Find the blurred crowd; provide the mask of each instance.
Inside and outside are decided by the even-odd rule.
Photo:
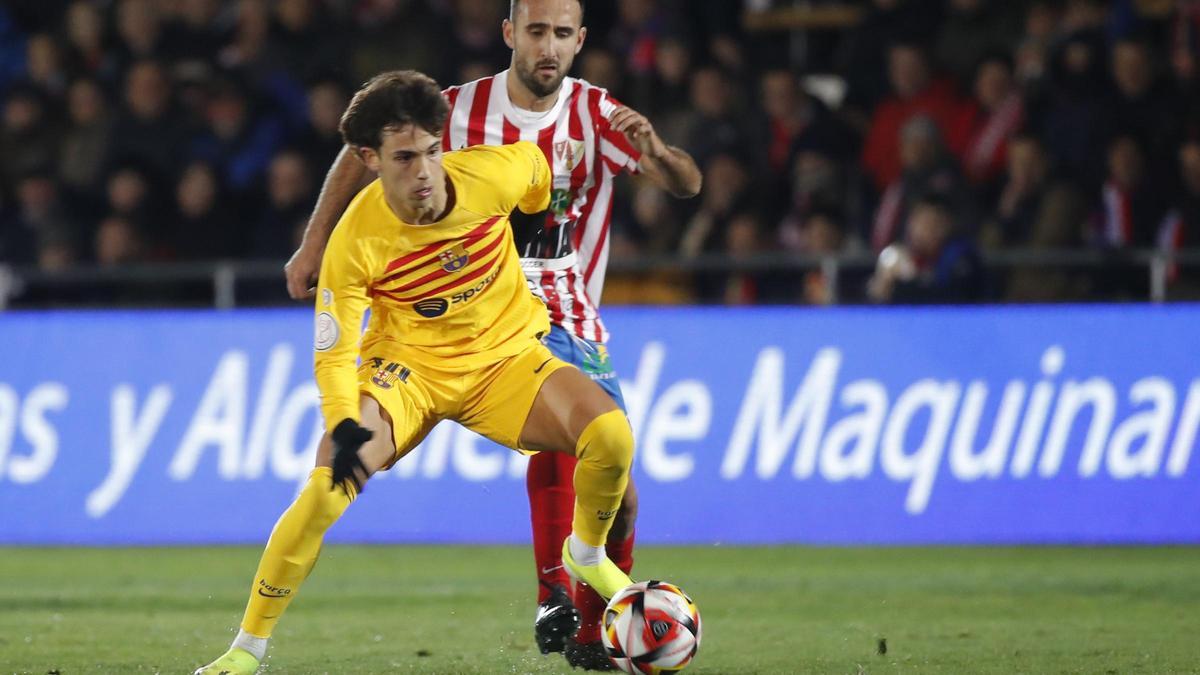
[[[1094,251],[1115,256],[1128,249],[1176,249],[1200,246],[1200,0],[876,0],[859,2],[860,19],[841,29],[822,31],[800,46],[788,31],[745,32],[742,12],[791,3],[766,1],[591,0],[586,21],[591,33],[573,71],[650,117],[663,137],[693,154],[707,178],[701,196],[681,202],[638,182],[622,181],[613,217],[613,258],[639,254],[750,260],[760,253],[814,256],[857,251],[878,261],[868,269],[829,271],[642,275],[634,287],[614,276],[612,300],[809,303],[840,301],[913,302],[1028,301],[1147,296],[1146,268],[1114,266],[1099,274],[1042,266],[987,273],[980,253],[1008,248]],[[510,59],[499,30],[508,0],[41,0],[0,4],[0,262],[57,271],[79,264],[110,266],[146,261],[283,260],[294,250],[324,174],[341,145],[337,120],[357,84],[382,69],[415,67],[450,85],[498,72]],[[1167,275],[1173,287],[1188,288],[1188,270],[1172,266]]]

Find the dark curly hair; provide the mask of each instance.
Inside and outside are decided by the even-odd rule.
[[[382,144],[382,132],[414,125],[436,136],[441,136],[449,113],[449,108],[436,81],[422,73],[410,70],[385,72],[372,78],[356,92],[340,121],[339,130],[345,143],[352,146],[378,149]]]

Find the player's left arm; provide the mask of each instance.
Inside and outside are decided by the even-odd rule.
[[[619,106],[609,118],[609,125],[613,131],[624,134],[632,146],[639,152],[638,171],[656,185],[678,198],[689,198],[698,194],[702,186],[702,175],[694,160],[686,151],[665,143],[645,116],[626,106]]]

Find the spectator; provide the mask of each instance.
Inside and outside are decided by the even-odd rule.
[[[3,118],[0,122],[0,188],[13,185],[18,177],[34,170],[53,165],[57,152],[55,131],[51,123],[47,102],[39,90],[29,85],[19,85],[10,88],[4,104]]]
[[[618,0],[618,23],[610,33],[609,38],[610,49],[623,61],[625,70],[637,80],[651,75],[655,67],[657,41],[663,27],[663,19],[660,15],[655,0]]]
[[[264,174],[272,156],[283,140],[284,130],[282,123],[273,116],[256,111],[242,84],[231,78],[222,78],[214,82],[205,109],[205,126],[191,141],[191,158],[213,163],[224,177],[225,187],[238,199],[244,199]]]
[[[162,62],[169,57],[163,33],[162,19],[158,7],[153,0],[120,0],[117,6],[117,17],[116,24],[119,41],[117,52],[118,71],[127,72],[135,63],[149,61]]]
[[[788,211],[781,220],[779,230],[779,242],[785,249],[802,253],[809,251],[804,244],[804,229],[809,218],[812,213],[842,211],[847,201],[844,170],[835,157],[818,149],[802,149],[797,152],[790,171],[791,178],[790,197],[792,202]],[[839,224],[845,221],[839,218]]]
[[[636,251],[638,249],[655,254],[672,254],[678,251],[682,228],[678,215],[672,208],[672,203],[665,192],[651,185],[637,185],[634,190],[631,200],[632,210],[632,225],[624,228],[619,232],[614,232],[614,237],[620,236],[631,243],[626,250]]]
[[[219,0],[183,0],[178,4],[177,15],[169,28],[170,49],[174,61],[178,64],[196,63],[205,68],[219,50],[222,43],[222,27],[218,21],[218,14],[221,8]]]
[[[67,106],[70,125],[61,139],[58,167],[58,174],[65,188],[77,195],[89,196],[97,191],[106,159],[109,155],[109,148],[113,119],[102,91],[97,80],[84,78],[75,80],[68,90]]]
[[[915,44],[900,43],[891,47],[888,54],[889,81],[892,87],[892,94],[875,109],[863,148],[862,161],[876,188],[881,190],[894,182],[900,176],[901,164],[895,150],[898,146],[900,130],[913,116],[922,115],[928,117],[938,128],[950,151],[958,155],[964,146],[970,122],[969,111],[958,98],[950,81],[933,77],[923,50]]]
[[[238,0],[236,7],[236,18],[232,36],[218,51],[218,63],[226,70],[237,70],[254,75],[263,75],[276,70],[283,65],[283,57],[279,49],[271,40],[271,10],[267,0]]]
[[[1101,203],[1094,218],[1096,242],[1109,248],[1144,247],[1155,244],[1165,211],[1163,195],[1149,180],[1144,150],[1132,136],[1119,136],[1109,144],[1107,158],[1108,176],[1101,190]]]
[[[1051,71],[1046,100],[1040,107],[1038,133],[1045,140],[1056,165],[1066,176],[1091,188],[1101,183],[1104,160],[1103,148],[1108,126],[1103,103],[1106,79],[1103,64],[1103,39],[1094,32],[1081,32],[1068,37],[1057,49],[1051,59]]]
[[[1200,247],[1200,141],[1192,139],[1182,145],[1178,154],[1178,163],[1180,190],[1158,236],[1158,245],[1161,250],[1172,252]],[[1168,279],[1175,297],[1182,296],[1192,298],[1200,297],[1200,266],[1194,265],[1185,266],[1174,263],[1168,268]]]
[[[442,58],[447,60],[455,73],[459,72],[468,64],[486,65],[489,75],[508,65],[510,58],[510,51],[504,43],[498,28],[506,15],[507,4],[492,2],[488,0],[453,0],[454,13],[451,18],[450,41],[456,46],[451,51],[441,50]]]
[[[104,219],[97,228],[94,245],[96,262],[101,266],[109,267],[145,261],[145,246],[137,227],[128,220],[120,216],[113,215]]]
[[[68,79],[62,54],[59,44],[50,33],[37,33],[30,36],[27,42],[27,65],[28,81],[54,100],[60,100],[65,93]]]
[[[799,237],[794,249],[809,255],[820,256],[831,256],[841,254],[846,248],[845,229],[840,215],[831,209],[818,209],[809,213],[799,228]],[[831,278],[824,268],[820,267],[803,272],[800,300],[805,304],[814,305],[828,305],[834,303],[835,286],[842,286],[841,279]]]
[[[108,213],[118,215],[128,220],[145,232],[154,231],[164,234],[166,229],[165,214],[160,205],[159,191],[155,189],[151,170],[134,161],[129,161],[117,166],[107,177],[105,189]],[[167,239],[164,235],[158,239]]]
[[[725,232],[725,254],[734,262],[746,263],[762,251],[760,225],[754,214],[743,212],[735,215],[731,218]],[[763,280],[760,275],[750,272],[733,272],[725,275],[722,297],[725,305],[752,305],[764,298]]]
[[[766,160],[762,173],[770,184],[765,206],[774,221],[789,208],[790,169],[794,164],[794,155],[803,148],[815,148],[839,159],[848,155],[850,146],[848,134],[821,102],[804,91],[796,77],[788,71],[776,69],[764,74],[761,81],[762,105],[766,119],[762,124],[756,125],[762,132],[758,141],[757,155]]]
[[[1180,102],[1171,94],[1166,86],[1156,81],[1148,45],[1142,41],[1128,39],[1117,42],[1113,47],[1111,54],[1112,79],[1115,86],[1110,107],[1115,133],[1135,136],[1146,150],[1151,167],[1165,170],[1173,160],[1175,146],[1180,135]],[[1165,174],[1155,176],[1164,179]]]
[[[1014,81],[1011,61],[1003,54],[996,53],[984,57],[977,65],[974,78],[974,121],[963,152],[960,159],[967,179],[977,187],[984,187],[996,180],[1007,164],[1006,156],[1009,140],[1022,126],[1024,121],[1024,109],[1022,97]]]
[[[1087,205],[1077,192],[1062,183],[1048,189],[1038,202],[1032,217],[1031,237],[1022,246],[1036,250],[1058,250],[1076,248],[1081,244],[1083,225],[1087,218]],[[1004,298],[1011,303],[1081,301],[1088,298],[1091,291],[1088,275],[1072,269],[1043,263],[1039,265],[1017,266],[1011,269]]]
[[[71,235],[61,234],[52,236],[42,243],[38,250],[37,259],[37,266],[40,271],[52,273],[62,272],[71,268],[78,258],[74,240]]]
[[[111,156],[114,163],[132,160],[146,165],[160,175],[168,175],[174,170],[183,150],[186,139],[186,127],[174,112],[171,86],[162,64],[153,60],[135,62],[127,71],[123,93],[124,105],[114,125],[111,143]],[[126,0],[134,3],[140,0]]]
[[[988,53],[1007,48],[1013,37],[1013,3],[990,2],[986,0],[946,0],[947,16],[941,24],[936,42],[935,51],[939,64],[960,83],[968,83],[978,64]]]
[[[349,97],[344,87],[338,81],[326,79],[318,81],[309,87],[307,93],[307,124],[295,143],[304,155],[309,166],[319,171],[324,171],[331,165],[343,146],[343,142],[339,129],[341,116],[349,101]]]
[[[747,135],[733,107],[733,89],[726,76],[717,68],[708,67],[697,70],[692,76],[690,93],[692,109],[686,113],[684,146],[700,165],[706,164],[707,160],[722,152],[746,146]]]
[[[604,50],[591,50],[581,53],[580,58],[580,73],[581,77],[594,85],[602,87],[620,99],[624,97],[624,91],[623,72],[620,63],[612,53]]]
[[[314,184],[312,172],[303,155],[295,150],[286,150],[274,156],[270,164],[267,179],[267,203],[255,226],[249,252],[254,257],[264,259],[282,259],[287,257],[298,245],[313,204],[312,196]]]
[[[1047,237],[1034,229],[1044,208],[1043,203],[1051,192],[1057,189],[1071,190],[1051,180],[1049,162],[1043,147],[1036,137],[1029,135],[1020,135],[1011,139],[1007,159],[1007,169],[998,197],[990,204],[989,217],[981,232],[981,240],[987,248],[1031,246],[1035,241],[1048,241]],[[1070,244],[1079,245],[1077,236]],[[1061,226],[1055,225],[1054,230],[1060,230]]]
[[[382,71],[400,67],[411,68],[428,74],[444,84],[464,82],[471,80],[456,79],[462,67],[456,60],[447,59],[446,45],[453,44],[452,21],[442,13],[429,11],[427,5],[399,0],[370,0],[354,3],[352,13],[353,27],[352,56],[349,60],[352,65],[347,81],[361,82]],[[488,63],[488,75],[497,72]],[[398,34],[406,35],[404,40],[396,40]],[[334,71],[324,75],[335,74],[344,77],[341,73]]]
[[[1022,87],[1032,88],[1040,84],[1047,73],[1050,49],[1057,33],[1059,14],[1057,4],[1051,0],[1037,0],[1029,5],[1026,11],[1023,36],[1019,39],[1014,55],[1014,77]]]
[[[175,216],[173,220],[173,233],[168,242],[176,258],[192,260],[208,260],[233,257],[244,253],[237,239],[237,224],[222,195],[219,180],[213,167],[202,161],[193,161],[185,167],[175,187]]]
[[[698,210],[687,223],[680,244],[680,252],[685,256],[691,257],[720,250],[725,240],[726,225],[738,207],[747,201],[750,176],[746,165],[732,154],[722,153],[711,158],[704,164],[705,188],[701,194],[701,202]]]
[[[1191,0],[1178,5],[1176,15],[1172,23],[1168,49],[1169,65],[1173,80],[1174,95],[1181,100],[1182,129],[1187,138],[1195,138],[1200,136],[1200,62],[1197,57],[1200,52],[1200,2]]]
[[[278,0],[275,4],[276,31],[275,36],[282,54],[283,61],[301,82],[343,69],[346,59],[344,37],[339,26],[328,17],[322,6],[314,0]]]
[[[68,6],[66,16],[66,34],[68,46],[67,59],[73,72],[86,76],[111,80],[115,78],[115,60],[108,48],[106,37],[105,19],[97,5],[89,0],[76,0]]]
[[[902,168],[902,174],[884,191],[874,215],[870,240],[873,250],[879,251],[889,244],[905,238],[904,225],[911,220],[909,208],[919,200],[934,195],[940,195],[947,200],[946,207],[952,210],[952,218],[956,220],[964,216],[968,209],[964,201],[965,191],[957,168],[942,142],[938,128],[929,117],[918,116],[908,120],[901,133],[898,153]]]
[[[936,197],[926,197],[914,204],[906,229],[905,244],[891,244],[880,253],[875,274],[869,284],[869,296],[874,302],[898,304],[967,303],[983,299],[984,278],[980,259],[971,242],[955,232],[953,211],[945,201]]]
[[[685,107],[689,94],[689,74],[692,69],[692,54],[686,42],[678,36],[667,36],[657,42],[655,65],[655,76],[650,87],[641,89],[637,93],[639,110],[644,110],[656,121],[656,127],[666,130],[667,127],[678,129],[678,122],[672,120],[677,119]],[[668,131],[666,137],[682,137],[682,134],[673,134]]]
[[[841,72],[845,74],[848,88],[846,96],[846,113],[852,124],[862,133],[866,132],[870,118],[870,112],[889,94],[889,46],[904,42],[923,43],[937,24],[936,3],[925,0],[872,0],[871,5],[862,21],[848,34],[844,49],[839,59]]]
[[[760,153],[765,155],[770,172],[784,173],[792,163],[794,153],[801,147],[822,147],[841,160],[850,150],[849,134],[832,116],[824,104],[802,88],[798,79],[790,71],[777,69],[765,72],[761,80],[762,106],[766,115],[765,130],[768,136]]]
[[[15,192],[16,202],[16,215],[5,229],[12,231],[6,238],[11,249],[12,259],[7,261],[19,264],[35,264],[40,251],[52,242],[70,241],[76,235],[80,228],[67,211],[51,172],[43,168],[30,170],[17,181]]]

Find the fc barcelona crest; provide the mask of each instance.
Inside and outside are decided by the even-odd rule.
[[[381,388],[386,389],[391,389],[396,381],[402,382],[406,382],[411,372],[408,368],[392,361],[385,366],[379,367],[372,379],[372,383]],[[381,359],[376,359],[376,361],[381,361]]]
[[[438,257],[442,264],[443,269],[448,272],[455,272],[460,270],[468,264],[469,260],[469,255],[463,244],[459,243],[450,249],[439,253]]]

